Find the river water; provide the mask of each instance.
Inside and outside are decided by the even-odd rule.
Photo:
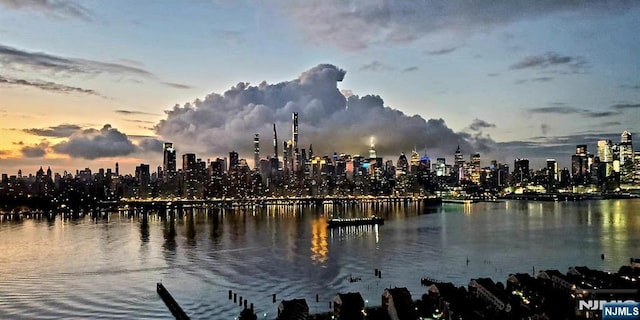
[[[414,205],[369,207],[277,207],[225,210],[186,209],[167,220],[152,214],[145,225],[140,217],[115,212],[98,219],[87,216],[77,219],[29,219],[18,221],[0,220],[0,318],[23,319],[114,319],[172,319],[171,314],[155,291],[157,282],[162,282],[192,319],[234,319],[243,308],[228,299],[229,289],[253,304],[259,318],[276,319],[277,305],[282,299],[306,298],[312,313],[329,311],[329,302],[338,293],[359,291],[370,305],[379,305],[384,287],[407,287],[416,300],[426,291],[420,284],[420,277],[428,277],[466,286],[471,278],[488,277],[504,282],[509,273],[556,269],[564,273],[571,266],[581,265],[614,272],[632,257],[640,257],[640,199],[568,202],[542,202],[508,201],[496,203],[452,204],[426,208]],[[326,228],[327,216],[365,216],[376,214],[386,218],[385,224],[377,227]],[[381,270],[382,278],[376,278],[374,269]],[[277,294],[277,303],[272,302],[273,293]],[[354,283],[350,277],[362,279]]]

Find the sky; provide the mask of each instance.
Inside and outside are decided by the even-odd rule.
[[[401,152],[409,153],[414,149],[433,158],[444,157],[450,163],[458,145],[466,158],[479,151],[483,167],[493,159],[512,165],[514,158],[530,158],[533,168],[542,167],[546,158],[555,158],[561,166],[568,166],[576,144],[586,144],[593,154],[598,140],[609,139],[616,143],[625,129],[636,135],[640,130],[640,1],[626,0],[400,1],[389,0],[261,1],[130,1],[0,0],[0,173],[34,172],[42,165],[56,172],[114,167],[118,161],[122,172],[130,173],[143,162],[154,168],[162,164],[162,142],[174,142],[178,155],[194,151],[202,160],[226,156],[233,149],[252,163],[253,134],[260,133],[261,157],[272,156],[273,123],[277,126],[279,144],[291,138],[291,112],[299,112],[301,149],[312,146],[314,155],[367,154],[371,138],[379,154],[395,161]]]

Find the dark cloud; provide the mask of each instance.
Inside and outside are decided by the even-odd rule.
[[[126,110],[120,109],[122,110],[115,110],[116,113],[124,115],[156,115],[156,114],[140,111],[130,110]]]
[[[430,55],[445,55],[453,52],[458,48],[456,47],[447,47],[449,48],[444,48],[436,50],[429,51],[425,52]]]
[[[181,106],[177,105],[166,112],[168,116],[156,125],[156,133],[168,141],[173,141],[180,150],[219,155],[224,155],[233,150],[240,152],[241,156],[251,154],[253,134],[260,134],[263,146],[272,146],[272,125],[276,123],[280,143],[291,138],[291,113],[299,112],[300,148],[307,148],[312,143],[315,154],[330,154],[334,152],[343,152],[351,154],[363,154],[367,152],[370,137],[374,137],[377,150],[382,155],[396,156],[401,152],[407,152],[418,146],[426,146],[429,152],[453,153],[457,144],[466,150],[488,151],[494,143],[490,138],[453,132],[442,119],[425,119],[417,115],[409,116],[398,110],[385,106],[382,98],[375,95],[358,96],[351,93],[347,99],[336,85],[346,75],[344,71],[332,65],[319,65],[301,74],[297,79],[274,84],[262,83],[256,86],[240,83],[221,94],[212,93],[204,98]],[[273,153],[271,148],[264,147],[262,156]]]
[[[54,151],[62,154],[66,154],[72,157],[78,157],[90,160],[105,157],[112,157],[129,155],[138,149],[125,134],[112,127],[107,123],[101,130],[91,129],[87,129],[74,133],[67,141],[57,144],[52,147]]]
[[[617,105],[612,105],[610,108],[617,111],[631,110],[635,110],[640,109],[640,104],[615,104]]]
[[[532,113],[551,114],[574,114],[582,112],[583,110],[577,108],[566,106],[553,106],[551,107],[544,107],[529,109],[528,111]]]
[[[364,65],[359,68],[360,71],[371,71],[375,72],[380,71],[388,71],[392,69],[392,68],[385,64],[379,61],[375,60],[373,61]]]
[[[154,78],[153,74],[143,69],[116,63],[110,63],[84,59],[63,57],[41,52],[31,52],[18,49],[0,44],[0,62],[3,67],[19,71],[26,71],[30,70],[39,72],[55,74],[89,74],[93,75],[102,74],[108,74],[138,76],[148,78]]]
[[[619,87],[623,89],[640,90],[640,85],[620,85]]]
[[[547,53],[539,55],[528,56],[516,63],[510,66],[510,69],[516,70],[533,68],[536,69],[549,69],[553,72],[562,73],[583,73],[589,68],[588,64],[583,57],[575,56],[563,56],[554,52],[547,52]],[[554,68],[564,68],[562,70]]]
[[[74,18],[89,21],[93,21],[93,16],[91,12],[81,5],[73,1],[55,0],[0,0],[0,5],[10,9],[21,10],[29,10],[39,12],[57,18]]]
[[[488,73],[487,76],[494,77],[496,77],[500,75],[499,73]]]
[[[63,137],[69,137],[83,128],[79,125],[73,124],[61,124],[56,126],[45,128],[35,128],[23,129],[24,132],[35,135],[39,136],[52,137],[62,138]]]
[[[49,142],[45,140],[44,140],[39,143],[32,146],[25,146],[21,148],[21,151],[24,157],[33,158],[43,157],[47,152],[48,147],[49,149]]]
[[[300,1],[286,2],[285,10],[288,10],[307,40],[321,44],[329,44],[345,50],[361,50],[373,44],[406,43],[434,34],[447,34],[463,37],[492,30],[518,21],[534,19],[567,12],[572,14],[572,19],[588,18],[594,15],[614,15],[640,5],[639,1],[619,0],[589,0],[585,1],[559,0],[527,1],[523,0],[507,1],[382,1],[360,0],[326,0],[324,1]]]
[[[142,120],[132,119],[123,119],[128,122],[138,123],[151,124],[155,124],[155,122],[151,121]]]
[[[3,84],[15,86],[34,87],[42,90],[54,92],[59,93],[79,93],[83,94],[100,96],[96,91],[89,89],[84,89],[82,88],[69,86],[57,83],[37,80],[29,80],[10,78],[0,76],[0,85]]]
[[[163,152],[163,147],[164,141],[161,141],[155,138],[145,138],[138,143],[138,145],[143,151],[161,153]]]
[[[485,128],[495,128],[496,126],[495,124],[489,123],[483,120],[475,118],[469,128],[474,131],[479,131]]]
[[[408,67],[402,70],[402,72],[410,72],[417,71],[420,69],[416,66],[411,66],[413,67]]]
[[[161,82],[164,84],[170,87],[178,89],[190,89],[194,87],[188,85],[176,83],[166,82]]]
[[[524,79],[523,79],[515,81],[515,84],[523,84],[529,82],[548,82],[553,80],[555,78],[551,77],[536,77],[538,78]]]

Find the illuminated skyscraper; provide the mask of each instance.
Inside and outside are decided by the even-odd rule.
[[[530,179],[529,160],[527,159],[521,159],[519,158],[514,160],[514,167],[513,176],[515,181],[519,183],[524,183],[529,181]]]
[[[471,156],[470,163],[471,161],[470,172],[470,177],[471,181],[477,184],[481,183],[480,182],[481,160],[480,155],[479,153],[475,153]]]
[[[259,169],[260,156],[259,139],[259,134],[256,133],[254,137],[254,167],[256,170]]]
[[[167,181],[175,177],[176,171],[176,151],[173,146],[173,143],[167,142],[164,145],[163,152],[164,156],[163,165],[164,180]]]
[[[293,120],[292,129],[292,143],[293,159],[293,163],[292,170],[296,171],[299,170],[300,166],[300,157],[298,145],[298,114],[299,113],[295,112],[292,115],[292,122]]]
[[[374,159],[377,158],[377,154],[375,148],[374,137],[371,137],[370,140],[370,144],[369,157],[370,159]]]
[[[612,175],[613,171],[613,160],[612,144],[610,140],[600,140],[597,144],[598,156],[601,163],[605,165],[605,176],[608,177]]]
[[[620,161],[620,172],[621,182],[625,183],[629,183],[633,181],[634,171],[634,160],[633,153],[632,136],[629,131],[625,130],[621,135],[621,142],[619,147]]]

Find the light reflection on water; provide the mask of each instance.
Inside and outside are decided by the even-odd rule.
[[[528,202],[478,203],[470,205],[445,204],[436,208],[418,208],[414,205],[367,207],[362,206],[280,207],[228,210],[187,209],[175,213],[175,219],[165,219],[151,213],[146,219],[113,213],[104,219],[87,217],[75,219],[0,221],[0,314],[9,318],[173,318],[155,292],[155,283],[161,280],[193,319],[225,319],[237,317],[242,308],[228,300],[229,289],[253,303],[260,314],[266,312],[274,319],[277,305],[271,302],[272,293],[277,293],[277,299],[306,298],[313,313],[328,311],[328,303],[337,292],[359,291],[372,304],[378,303],[382,289],[391,286],[407,286],[416,300],[425,292],[418,280],[426,276],[466,286],[470,278],[489,277],[504,282],[509,273],[553,268],[565,272],[569,266],[580,265],[612,271],[629,262],[629,257],[640,257],[640,213],[633,210],[640,206],[640,199],[573,202]],[[335,216],[368,216],[372,214],[387,218],[384,225],[326,229],[326,219]],[[374,269],[382,270],[382,278],[374,277]],[[321,302],[314,302],[317,293]],[[352,283],[349,278],[361,278]]]

